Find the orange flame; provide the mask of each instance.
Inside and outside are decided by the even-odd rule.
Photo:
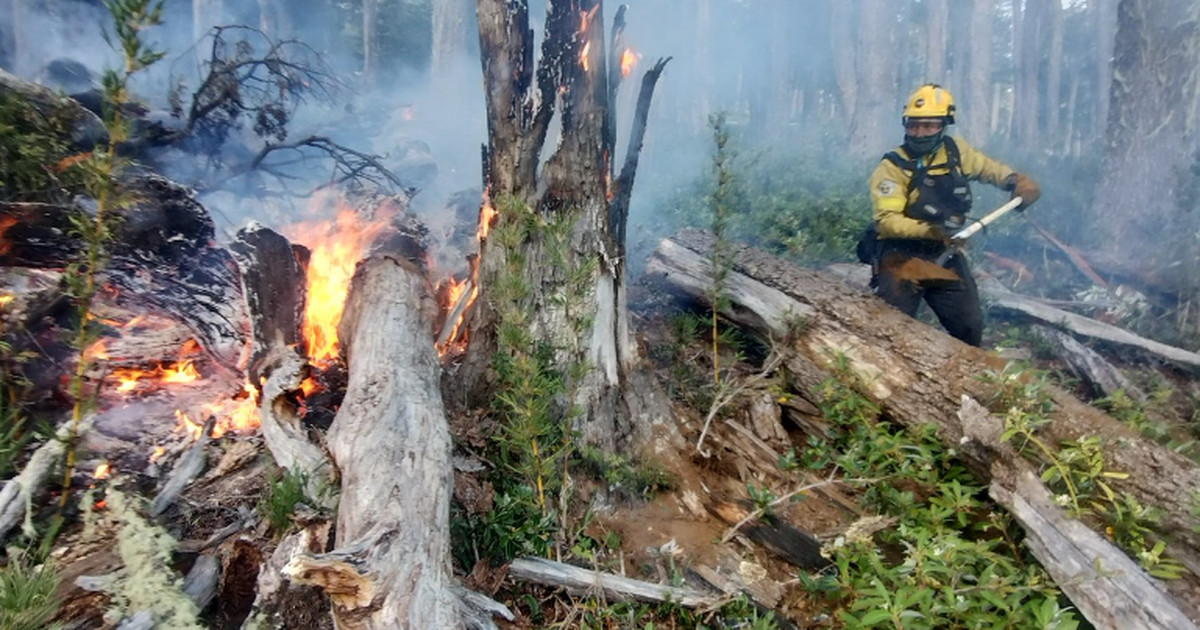
[[[4,306],[11,302],[14,298],[14,296],[10,294],[6,294],[4,295],[0,295],[0,307]]]
[[[588,31],[591,21],[595,16],[600,5],[598,4],[590,10],[580,12],[581,24],[578,35],[585,40],[588,36]],[[584,43],[580,53],[580,62],[585,72],[589,71],[589,55],[591,42],[589,40]]]
[[[622,54],[620,64],[622,77],[628,77],[641,59],[641,55],[626,47]]]
[[[109,478],[111,475],[111,468],[108,462],[101,462],[96,468],[93,474],[93,478],[97,480],[101,480]]]
[[[312,252],[307,271],[307,300],[303,328],[308,358],[314,363],[338,357],[337,326],[341,319],[348,290],[355,268],[367,248],[388,224],[392,215],[386,212],[380,213],[375,221],[368,221],[343,200],[338,199],[339,212],[335,223],[303,224],[293,229],[292,241],[306,245]]]

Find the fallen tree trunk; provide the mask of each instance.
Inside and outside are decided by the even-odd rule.
[[[321,586],[332,596],[338,629],[369,629],[402,627],[461,628],[449,558],[449,508],[452,484],[450,435],[439,388],[440,369],[432,338],[432,314],[436,308],[428,294],[425,278],[411,263],[390,257],[375,257],[361,264],[349,294],[339,333],[349,365],[349,382],[345,398],[327,437],[328,450],[342,477],[335,550],[326,554],[297,557],[286,571],[299,582]]]
[[[729,255],[733,268],[726,278],[724,293],[730,305],[721,312],[731,320],[764,336],[785,338],[802,318],[801,334],[790,349],[786,363],[807,390],[832,373],[831,361],[840,354],[861,378],[863,393],[878,404],[889,419],[907,427],[935,423],[942,441],[959,450],[965,462],[980,479],[1013,488],[1023,464],[999,442],[999,431],[986,440],[973,437],[959,416],[964,396],[980,401],[997,400],[1000,384],[978,378],[985,370],[1002,368],[1004,364],[981,350],[966,345],[825,274],[801,268],[749,247],[733,247]],[[1041,438],[1053,444],[1093,436],[1102,439],[1108,470],[1129,472],[1129,478],[1114,482],[1119,492],[1129,492],[1142,504],[1163,509],[1162,533],[1181,544],[1181,551],[1196,548],[1200,519],[1190,513],[1194,490],[1200,483],[1200,472],[1192,461],[1140,437],[1114,419],[1060,391],[1051,388],[1056,420],[1042,430]],[[648,263],[647,274],[665,281],[668,288],[696,300],[706,301],[709,290],[713,236],[701,230],[686,230],[662,242]],[[978,441],[980,448],[968,448],[964,441]]]

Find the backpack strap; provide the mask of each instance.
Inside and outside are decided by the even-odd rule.
[[[892,163],[901,169],[912,173],[909,182],[909,190],[911,191],[914,182],[919,180],[932,165],[927,164],[922,166],[916,161],[902,157],[898,151],[894,150],[884,154],[883,159]],[[943,141],[947,155],[946,165],[949,171],[956,175],[962,175],[961,162],[961,154],[958,146],[951,136],[947,135]]]

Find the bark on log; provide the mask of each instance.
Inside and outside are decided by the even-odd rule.
[[[509,565],[509,575],[516,579],[543,585],[565,588],[570,592],[583,595],[597,595],[601,592],[610,601],[623,601],[634,600],[659,603],[668,602],[689,608],[710,607],[720,603],[720,597],[692,589],[648,583],[621,576],[594,571],[540,558],[518,558]]]
[[[979,349],[964,344],[823,273],[803,269],[748,247],[734,247],[729,258],[733,264],[724,289],[730,304],[722,315],[760,334],[782,338],[798,317],[805,317],[806,327],[794,344],[787,363],[805,381],[827,374],[832,357],[843,354],[864,385],[864,394],[880,405],[888,419],[904,425],[936,424],[942,441],[957,448],[974,473],[982,480],[994,480],[1012,488],[1013,479],[995,478],[995,463],[1004,463],[993,448],[964,448],[963,439],[972,437],[958,415],[964,396],[983,401],[996,400],[999,386],[977,378],[984,370],[1000,368],[1003,364]],[[1188,459],[1144,439],[1114,419],[1059,390],[1049,390],[1056,408],[1053,422],[1043,429],[1042,438],[1053,444],[1094,435],[1102,440],[1108,470],[1130,472],[1129,478],[1114,483],[1118,492],[1129,492],[1143,504],[1165,511],[1161,532],[1189,549],[1196,549],[1200,519],[1190,513],[1195,488],[1200,484],[1200,470]],[[647,273],[666,282],[667,287],[697,300],[704,300],[710,281],[710,257],[714,241],[710,233],[687,229],[660,244],[648,264]],[[807,388],[817,385],[816,381],[801,383]]]
[[[1055,506],[1052,496],[1032,472],[1026,471],[1017,479],[1015,491],[995,482],[991,486],[989,494],[1018,520],[1027,533],[1024,543],[1040,558],[1053,558],[1053,562],[1042,563],[1069,596],[1072,602],[1096,628],[1183,630],[1193,630],[1198,627],[1179,610],[1156,581],[1148,578],[1138,565],[1085,525],[1067,517]]]
[[[322,586],[332,597],[337,628],[364,629],[407,627],[454,628],[462,626],[453,592],[449,556],[449,508],[452,484],[450,437],[439,387],[440,368],[430,332],[434,305],[424,277],[409,261],[377,256],[361,264],[351,287],[339,332],[348,361],[350,377],[346,395],[328,435],[328,449],[342,477],[335,550],[325,554],[295,558],[286,570],[296,581]]]

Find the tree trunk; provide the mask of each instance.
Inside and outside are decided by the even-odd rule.
[[[959,451],[961,459],[981,481],[1019,493],[1018,480],[1033,468],[1002,439],[1003,420],[974,402],[997,400],[1001,385],[978,378],[983,369],[1002,370],[1004,362],[906,316],[877,299],[822,273],[806,270],[748,247],[733,247],[726,294],[730,302],[723,315],[758,334],[781,339],[794,332],[796,318],[804,320],[803,330],[786,350],[785,363],[804,392],[813,391],[833,373],[832,357],[844,356],[852,373],[859,376],[859,390],[882,408],[885,418],[907,427],[935,424],[941,441]],[[1166,513],[1158,529],[1167,539],[1180,543],[1169,548],[1182,562],[1194,564],[1200,533],[1200,516],[1191,513],[1193,490],[1200,482],[1200,468],[1179,454],[1144,439],[1114,419],[1052,387],[1053,419],[1038,435],[1050,445],[1091,436],[1101,439],[1107,470],[1130,473],[1126,480],[1112,480],[1115,491],[1130,493],[1140,504],[1157,507]],[[714,241],[710,233],[687,229],[659,245],[646,269],[672,290],[703,301],[710,281],[706,272]],[[1143,584],[1154,582],[1134,566],[1108,596],[1138,604]],[[1190,579],[1169,583],[1171,593],[1193,613],[1197,603]],[[1178,608],[1168,600],[1154,604],[1143,601],[1153,614]],[[1090,578],[1081,575],[1085,592],[1093,588],[1095,579],[1109,575],[1093,571]],[[1076,537],[1071,544],[1083,549],[1103,539]],[[1059,561],[1052,553],[1038,558],[1049,565]],[[1181,627],[1170,624],[1102,627]],[[1037,528],[1039,535],[1051,535],[1048,529]],[[1095,596],[1101,604],[1106,601],[1103,594]]]
[[[379,0],[362,0],[362,45],[363,63],[362,68],[364,79],[369,86],[374,86],[379,65],[378,24],[377,16],[379,5]]]
[[[574,422],[583,442],[613,452],[639,442],[647,410],[629,406],[628,393],[644,379],[630,379],[636,358],[630,337],[625,282],[625,233],[629,202],[652,94],[666,61],[662,59],[644,74],[624,164],[617,177],[612,164],[615,142],[609,110],[614,102],[601,0],[550,4],[538,68],[534,69],[533,36],[525,3],[511,0],[477,0],[489,133],[486,163],[487,191],[499,214],[481,249],[478,274],[481,293],[474,317],[465,367],[468,383],[487,388],[490,361],[500,344],[496,335],[502,318],[522,318],[531,340],[554,350],[554,369],[566,376],[568,397],[579,414]],[[539,160],[557,101],[561,103],[558,148],[539,171]],[[507,345],[506,352],[532,353],[534,348]],[[507,289],[516,281],[529,288],[523,295]],[[480,404],[494,392],[478,391]]]
[[[1089,0],[1089,6],[1093,7],[1095,43],[1094,55],[1095,65],[1095,90],[1094,97],[1095,109],[1093,121],[1092,133],[1097,136],[1103,133],[1107,128],[1109,107],[1111,99],[1111,85],[1113,77],[1113,52],[1117,25],[1116,8],[1119,0]]]
[[[1015,140],[1032,146],[1038,139],[1041,99],[1039,86],[1041,55],[1041,45],[1044,40],[1044,2],[1027,2],[1022,13],[1019,14],[1019,35],[1014,43],[1019,52],[1015,68]]]
[[[258,0],[261,30],[274,40],[279,41],[291,40],[295,37],[294,27],[289,9],[290,0]]]
[[[992,78],[993,3],[988,0],[974,0],[970,7],[970,15],[968,28],[970,44],[969,69],[966,73],[967,89],[962,110],[964,129],[963,134],[970,141],[978,144],[986,141],[991,134],[993,121],[991,115],[992,107],[991,92]]]
[[[863,393],[882,406],[886,415],[900,424],[938,423],[944,443],[957,444],[964,434],[954,420],[964,394],[982,402],[997,399],[998,385],[979,379],[982,369],[1003,369],[1005,362],[906,316],[877,299],[845,285],[833,277],[799,268],[745,246],[732,252],[733,272],[729,291],[731,319],[762,334],[784,337],[789,319],[803,317],[808,327],[793,349],[818,366],[826,365],[830,353],[845,354],[866,385]],[[1144,439],[1114,419],[1061,391],[1051,390],[1056,412],[1041,437],[1053,444],[1095,435],[1103,439],[1108,469],[1130,473],[1129,479],[1114,481],[1115,490],[1131,492],[1143,505],[1152,505],[1164,510],[1163,532],[1193,547],[1200,541],[1200,515],[1191,515],[1192,489],[1200,484],[1200,468],[1179,454]],[[650,261],[647,274],[667,274],[670,284],[690,290],[690,276],[679,262],[693,255],[703,260],[713,240],[709,234],[688,229],[662,243]],[[976,471],[986,480],[989,474],[986,468]]]
[[[839,97],[842,107],[839,118],[843,121],[850,121],[856,116],[858,102],[858,85],[856,73],[858,49],[855,34],[858,28],[858,3],[851,0],[834,0],[830,10],[830,47],[833,52],[833,65]],[[848,128],[850,123],[845,122]]]
[[[857,43],[859,54],[855,73],[858,86],[858,97],[851,123],[848,146],[850,154],[863,159],[875,158],[889,147],[887,130],[897,126],[896,78],[898,66],[890,53],[896,13],[895,4],[888,0],[862,0],[862,8]]]
[[[1045,123],[1044,138],[1048,139],[1051,146],[1065,147],[1064,139],[1059,135],[1061,113],[1062,109],[1061,105],[1063,90],[1062,80],[1064,24],[1064,11],[1061,3],[1049,2],[1046,8],[1050,15],[1049,34],[1050,45],[1048,54],[1044,108],[1045,112]]]
[[[926,56],[925,81],[931,81],[946,85],[946,58],[948,37],[947,28],[949,13],[949,7],[948,0],[930,0],[926,9]]]
[[[31,8],[37,5],[31,0],[11,0],[10,8],[11,14],[7,16],[11,21],[6,27],[11,29],[11,41],[12,49],[9,64],[3,67],[15,74],[24,75],[30,70],[26,66],[31,55],[30,44],[31,32],[18,26],[31,23]]]
[[[431,73],[435,81],[443,79],[459,70],[461,64],[478,53],[478,29],[475,18],[474,2],[470,0],[432,0],[432,40]]]
[[[1157,2],[1149,0],[1122,0],[1119,6],[1110,112],[1107,136],[1109,141],[1092,211],[1096,247],[1119,260],[1138,260],[1157,266],[1170,263],[1161,244],[1167,241],[1172,220],[1178,212],[1179,174],[1192,165],[1196,122],[1194,115],[1200,94],[1200,4],[1192,2]]]

